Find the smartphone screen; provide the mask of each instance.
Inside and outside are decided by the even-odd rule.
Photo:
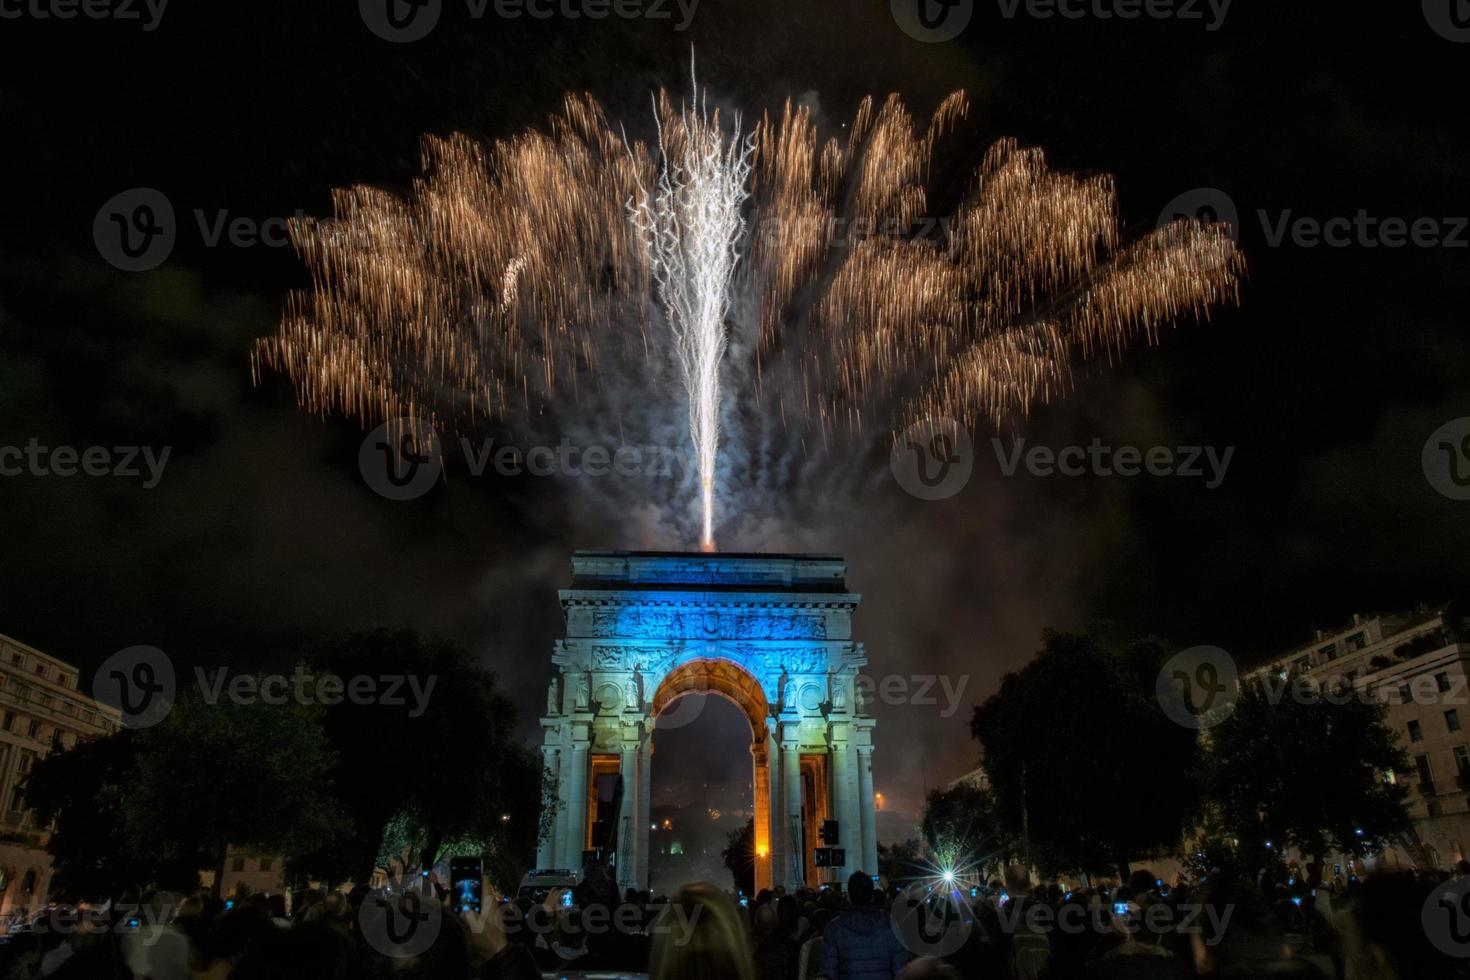
[[[452,910],[456,912],[468,911],[473,912],[481,912],[482,892],[483,861],[479,858],[452,858],[450,862],[451,890],[452,895],[451,904]]]

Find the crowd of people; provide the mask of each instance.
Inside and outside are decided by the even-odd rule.
[[[159,980],[526,980],[571,975],[649,976],[653,980],[1118,980],[1126,978],[1305,977],[1332,980],[1405,980],[1470,976],[1465,965],[1430,936],[1420,915],[1445,876],[1392,873],[1328,881],[1310,864],[1283,881],[1243,880],[1222,873],[1169,885],[1141,870],[1120,886],[1070,889],[1061,883],[1035,883],[1024,867],[1011,866],[996,880],[972,883],[941,875],[897,887],[859,872],[840,886],[734,895],[709,884],[690,884],[671,899],[620,888],[594,863],[572,892],[553,891],[541,898],[502,898],[487,884],[481,909],[453,911],[432,881],[399,891],[301,892],[288,910],[283,895],[237,895],[233,899],[157,894],[89,916],[73,915],[70,928],[47,928],[43,920],[0,945],[0,978]],[[396,926],[375,931],[363,909],[374,901],[403,914]]]

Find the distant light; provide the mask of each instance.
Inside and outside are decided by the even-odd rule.
[[[953,884],[955,877],[955,872],[949,868],[943,871],[943,879],[946,884]]]
[[[1361,828],[1356,828],[1354,832],[1357,837],[1361,837],[1365,836],[1365,831]]]

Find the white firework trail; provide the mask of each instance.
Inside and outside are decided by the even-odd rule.
[[[658,297],[667,314],[689,403],[689,427],[698,464],[703,511],[702,549],[714,551],[713,520],[715,476],[719,437],[721,363],[728,345],[726,319],[731,306],[734,277],[746,228],[742,208],[750,194],[749,183],[756,146],[754,137],[742,137],[740,115],[735,113],[731,133],[723,133],[718,110],[711,113],[699,92],[691,58],[691,99],[675,112],[666,97],[655,101],[659,154],[657,178],[650,190],[640,184],[637,199],[629,202],[629,212],[645,254]]]

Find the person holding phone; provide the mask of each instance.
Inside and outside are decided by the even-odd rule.
[[[509,941],[504,917],[507,906],[500,894],[488,880],[482,877],[480,886],[481,908],[477,911],[466,909],[460,911],[460,917],[466,928],[466,938],[471,966],[479,980],[539,980],[540,972],[528,949],[522,944]]]

